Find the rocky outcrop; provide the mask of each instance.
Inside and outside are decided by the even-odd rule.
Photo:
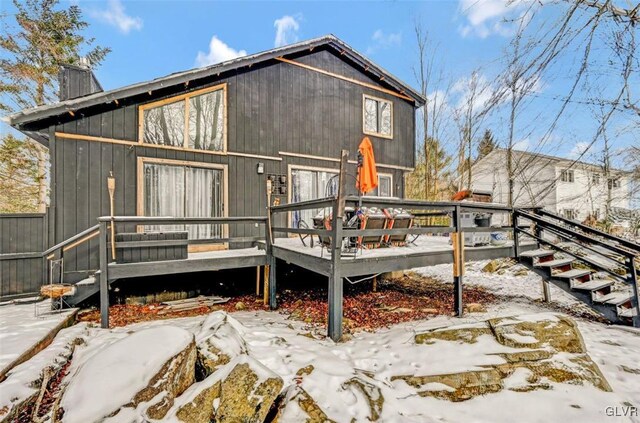
[[[374,375],[368,372],[356,371],[356,375],[345,382],[342,386],[343,389],[354,389],[360,392],[365,398],[367,402],[369,410],[368,421],[378,421],[382,411],[384,403],[384,397],[374,378]]]
[[[196,348],[193,335],[186,330],[170,326],[163,326],[133,333],[99,350],[87,359],[77,368],[61,400],[65,423],[96,421],[121,413],[130,413],[132,409],[144,410],[149,417],[155,419],[161,419],[171,407],[175,398],[181,394],[195,381],[194,374],[196,355]]]
[[[284,421],[292,421],[308,423],[336,423],[329,418],[307,391],[300,386],[291,386],[286,393],[277,414],[272,423],[276,423]]]
[[[394,376],[391,381],[401,380],[416,390],[418,395],[434,397],[454,401],[463,401],[474,397],[507,389],[517,392],[525,392],[537,389],[553,389],[553,383],[590,384],[603,391],[612,391],[610,386],[597,366],[588,355],[581,335],[574,321],[565,316],[554,314],[539,314],[495,319],[473,324],[434,330],[415,335],[415,343],[430,345],[439,342],[455,342],[461,345],[477,343],[480,337],[485,336],[483,340],[485,357],[477,357],[479,369],[445,374]],[[491,363],[497,357],[501,358],[499,362]]]
[[[202,324],[202,328],[196,337],[197,347],[197,376],[199,380],[206,378],[214,372],[220,367],[228,363],[233,359],[248,352],[243,336],[244,329],[241,324],[220,310],[209,315]]]
[[[257,361],[247,355],[240,355],[200,382],[195,384],[180,397],[167,415],[168,420],[193,423],[214,421],[221,422],[263,422],[283,388],[283,380]]]

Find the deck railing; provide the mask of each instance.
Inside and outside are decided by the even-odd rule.
[[[101,323],[103,327],[108,327],[109,315],[109,309],[108,286],[110,281],[109,274],[109,265],[114,262],[116,258],[113,252],[123,245],[129,248],[143,248],[151,245],[149,241],[118,241],[115,236],[122,232],[118,230],[124,227],[124,231],[143,231],[145,226],[166,225],[178,225],[182,226],[191,225],[225,225],[224,234],[228,234],[227,225],[259,224],[264,226],[264,236],[242,237],[212,237],[204,239],[187,239],[187,244],[218,243],[237,243],[244,244],[265,239],[267,252],[271,249],[270,237],[268,232],[267,217],[154,217],[132,216],[104,216],[98,218],[99,254],[100,270],[99,268]],[[168,243],[168,241],[161,241],[159,245]],[[169,261],[165,266],[172,266]]]

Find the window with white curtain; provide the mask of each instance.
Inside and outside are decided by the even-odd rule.
[[[306,201],[336,195],[338,188],[338,172],[325,171],[321,170],[297,169],[291,169],[291,201],[294,202]],[[313,218],[323,209],[312,209],[308,210],[294,211],[292,214],[292,221],[293,227],[299,227],[301,221],[304,221],[309,227],[313,227]]]
[[[223,217],[224,205],[223,201],[224,195],[223,183],[224,173],[222,169],[206,168],[202,167],[149,162],[145,162],[143,166],[144,178],[144,216],[199,217]],[[222,225],[202,224],[204,225],[186,225],[186,229],[189,233],[189,239],[204,239],[221,238],[223,234]],[[185,225],[163,225],[144,228],[148,231],[170,231],[185,230]]]
[[[141,138],[144,143],[157,144],[196,150],[225,151],[225,86],[223,85],[186,94],[173,98],[143,105],[140,109],[143,124]]]
[[[387,138],[391,138],[393,133],[392,112],[393,105],[391,101],[381,99],[365,95],[363,97],[363,131],[364,133]]]

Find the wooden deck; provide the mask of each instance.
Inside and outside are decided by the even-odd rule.
[[[416,241],[405,246],[358,250],[357,254],[352,256],[342,256],[340,260],[340,267],[342,276],[346,277],[366,275],[449,263],[453,263],[453,248],[449,243],[450,238],[441,236],[420,236]],[[273,255],[277,258],[326,276],[331,273],[331,254],[327,249],[322,247],[316,242],[314,247],[306,246],[297,238],[277,238],[273,244]],[[465,258],[469,261],[474,261],[514,256],[513,242],[509,242],[502,246],[495,246],[491,245],[474,247],[465,247]],[[536,248],[536,243],[520,243],[520,250],[525,251]]]
[[[255,248],[234,249],[195,253],[189,253],[188,258],[181,260],[174,260],[128,263],[121,263],[113,262],[108,265],[108,280],[112,281],[117,279],[172,274],[230,269],[262,266],[267,264],[266,252],[262,249]]]

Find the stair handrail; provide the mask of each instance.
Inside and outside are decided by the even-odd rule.
[[[590,232],[594,234],[615,242],[633,251],[636,256],[640,256],[640,245],[632,241],[612,235],[608,233],[575,221],[548,211],[544,209],[540,208],[535,210],[535,213],[540,215],[547,216],[573,226],[577,227],[586,232]]]
[[[99,223],[93,226],[55,245],[44,251],[41,255],[44,258],[50,259],[54,257],[52,254],[55,254],[58,250],[63,249],[76,241],[80,241],[70,248],[72,248],[90,239],[91,237],[96,236],[99,230]]]
[[[514,214],[519,215],[536,223],[539,223],[548,227],[548,229],[554,230],[558,232],[564,232],[578,238],[583,238],[582,241],[595,243],[604,247],[626,258],[632,258],[637,255],[633,252],[615,245],[608,244],[593,238],[589,238],[587,235],[573,231],[556,223],[548,221],[540,216],[519,210],[514,210]],[[589,232],[592,228],[584,225],[585,232]],[[616,239],[619,238],[611,236]]]

